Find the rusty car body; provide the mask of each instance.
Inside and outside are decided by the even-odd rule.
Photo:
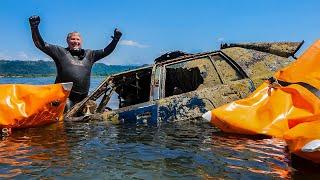
[[[185,54],[171,58],[169,53],[161,57],[169,57],[158,61],[154,64],[107,77],[90,95],[71,109],[64,117],[68,119],[79,116],[83,117],[83,109],[88,107],[88,102],[93,101],[98,105],[90,108],[92,113],[100,118],[117,123],[158,124],[160,123],[199,118],[205,112],[211,109],[241,98],[248,96],[259,85],[265,80],[271,77],[275,71],[286,66],[294,60],[294,55],[299,49],[303,42],[248,43],[226,44],[222,44],[220,50],[209,52],[194,54]],[[117,104],[115,107],[109,108],[112,103]],[[112,98],[110,97],[116,97],[116,103]]]

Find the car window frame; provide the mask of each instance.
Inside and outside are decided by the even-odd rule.
[[[199,55],[195,55],[195,56],[183,59],[181,59],[177,61],[172,60],[166,63],[163,63],[159,65],[162,66],[162,71],[160,76],[161,80],[160,79],[161,84],[160,89],[160,98],[158,99],[168,98],[166,97],[165,96],[165,89],[166,83],[165,85],[166,77],[166,67],[171,65],[174,64],[182,63],[188,61],[190,61],[202,58],[208,58],[208,59],[211,63],[213,65],[214,69],[216,69],[214,64],[210,57],[210,56],[215,55],[220,53],[218,52],[211,52],[207,53],[203,53]],[[219,77],[220,76],[222,75],[216,70],[216,71]],[[193,92],[194,91],[189,91],[189,92]],[[223,84],[222,81],[221,84]],[[181,93],[184,94],[186,94],[185,93]],[[169,95],[168,97],[170,97]],[[221,82],[221,79],[220,80]]]
[[[244,70],[231,58],[221,51],[217,51],[215,52],[203,53],[199,55],[196,55],[192,57],[188,57],[184,59],[180,59],[176,61],[175,59],[171,60],[168,62],[156,64],[155,66],[159,66],[161,68],[160,77],[160,86],[159,84],[160,90],[160,95],[159,99],[168,98],[166,97],[165,96],[165,89],[166,83],[165,85],[166,77],[166,67],[173,64],[182,63],[186,61],[190,61],[196,59],[208,57],[209,59],[217,73],[220,79],[221,84],[227,84],[229,81],[224,80],[224,78],[222,78],[222,74],[212,58],[212,56],[219,55],[235,70],[242,76],[239,80],[247,79],[251,80]]]
[[[234,60],[227,56],[223,53],[222,52],[218,52],[214,54],[210,54],[209,57],[218,74],[219,74],[219,77],[222,82],[222,84],[227,84],[231,81],[227,81],[224,77],[219,66],[217,66],[213,57],[214,56],[218,55],[222,57],[228,64],[231,68],[232,68],[241,76],[240,79],[235,80],[235,81],[242,80],[248,78],[249,78],[247,74],[244,71]]]

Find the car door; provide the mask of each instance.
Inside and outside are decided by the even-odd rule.
[[[134,123],[140,125],[144,124],[147,125],[152,125],[157,124],[157,106],[155,102],[153,101],[149,101],[149,102],[138,104],[124,108],[114,111],[115,112],[117,113],[117,119],[122,123]]]
[[[176,62],[171,63],[164,65],[161,90],[161,98],[158,102],[158,121],[174,121],[200,117],[205,112],[213,108],[232,101],[246,96],[252,89],[252,84],[249,78],[233,64],[234,62],[230,61],[219,52],[204,54]]]
[[[131,86],[126,80],[124,83],[125,87],[121,92],[118,88],[119,95],[119,101],[121,96],[120,93],[127,90],[127,94],[130,87],[135,89],[130,91],[133,93],[135,93],[134,96],[142,95],[147,98],[142,102],[134,103],[130,103],[130,105],[117,105],[121,108],[117,109],[113,109],[110,113],[105,113],[108,115],[108,119],[112,120],[116,120],[120,123],[126,123],[145,124],[149,124],[149,125],[157,123],[157,105],[153,98],[153,94],[150,95],[152,84],[154,84],[154,71],[155,67],[150,68],[150,73],[147,73],[147,70],[143,70],[146,72],[142,73],[138,71],[135,74],[137,81],[133,81]],[[140,79],[143,77],[139,77],[138,78],[139,74],[147,74],[149,78],[144,77],[144,79]],[[133,78],[127,76],[125,79]],[[145,84],[142,86],[138,84]],[[130,73],[133,74],[135,73]]]

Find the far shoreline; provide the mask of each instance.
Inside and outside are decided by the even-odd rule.
[[[0,75],[0,78],[39,78],[52,77],[56,77],[56,75],[25,75],[27,76],[21,75]],[[90,77],[101,78],[106,77],[110,75],[93,75]]]

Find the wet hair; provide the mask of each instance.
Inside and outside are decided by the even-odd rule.
[[[72,35],[76,34],[80,36],[81,37],[80,33],[76,31],[74,31],[69,33],[68,34],[66,39],[68,42],[68,40]]]

